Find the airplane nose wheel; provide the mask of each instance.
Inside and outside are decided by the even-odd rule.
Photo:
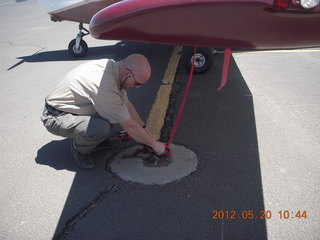
[[[68,53],[74,57],[83,57],[87,54],[88,48],[87,44],[82,38],[87,35],[89,34],[89,32],[88,30],[84,28],[82,23],[80,23],[79,26],[79,30],[80,30],[75,39],[74,39],[70,42],[68,46]]]
[[[213,60],[213,53],[211,49],[209,48],[197,48],[195,57],[194,62],[194,73],[198,73],[198,74],[207,72],[208,71],[212,64]],[[190,72],[191,68],[194,56],[193,57],[194,52],[194,48],[190,47],[188,47],[183,49],[183,57],[182,59],[185,67]]]
[[[69,44],[68,49],[69,53],[74,57],[84,57],[86,54],[88,50],[88,48],[87,43],[83,40],[80,41],[79,46],[77,46],[76,41],[76,39],[73,39]]]

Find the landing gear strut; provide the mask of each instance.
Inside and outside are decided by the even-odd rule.
[[[86,54],[88,50],[88,48],[87,43],[83,40],[81,39],[85,36],[89,34],[89,31],[83,27],[83,23],[80,23],[79,26],[79,30],[80,30],[75,39],[74,39],[69,43],[68,48],[69,53],[74,57],[84,57]]]

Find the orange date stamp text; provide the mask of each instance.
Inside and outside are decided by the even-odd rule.
[[[230,210],[215,210],[213,211],[212,212],[212,217],[210,217],[214,220],[229,219],[233,220],[238,219],[250,220],[253,219],[260,219],[262,220],[275,218],[282,219],[306,219],[308,218],[306,210],[298,210],[294,211],[284,210],[277,211],[263,210],[253,211],[255,210],[244,210],[240,211]]]

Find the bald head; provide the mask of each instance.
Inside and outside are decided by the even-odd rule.
[[[126,67],[130,69],[134,74],[136,79],[139,83],[144,83],[148,81],[151,75],[151,69],[150,64],[146,57],[140,54],[130,54],[125,60],[124,58],[124,63]]]

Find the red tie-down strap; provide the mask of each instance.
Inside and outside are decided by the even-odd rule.
[[[217,89],[218,91],[222,90],[225,85],[226,85],[227,81],[228,70],[229,66],[231,53],[231,49],[228,48],[226,49],[225,50],[224,60],[222,72],[222,77],[220,85],[218,89]]]
[[[124,130],[120,131],[119,130],[116,134],[116,138],[122,141],[126,141],[131,139],[132,137]]]
[[[184,107],[186,100],[190,87],[193,75],[194,69],[196,52],[196,48],[194,48],[193,58],[191,68],[189,75],[188,81],[187,84],[182,101],[176,118],[175,122],[173,126],[172,132],[170,138],[166,144],[164,145],[167,147],[169,147],[178,127],[179,123]]]

